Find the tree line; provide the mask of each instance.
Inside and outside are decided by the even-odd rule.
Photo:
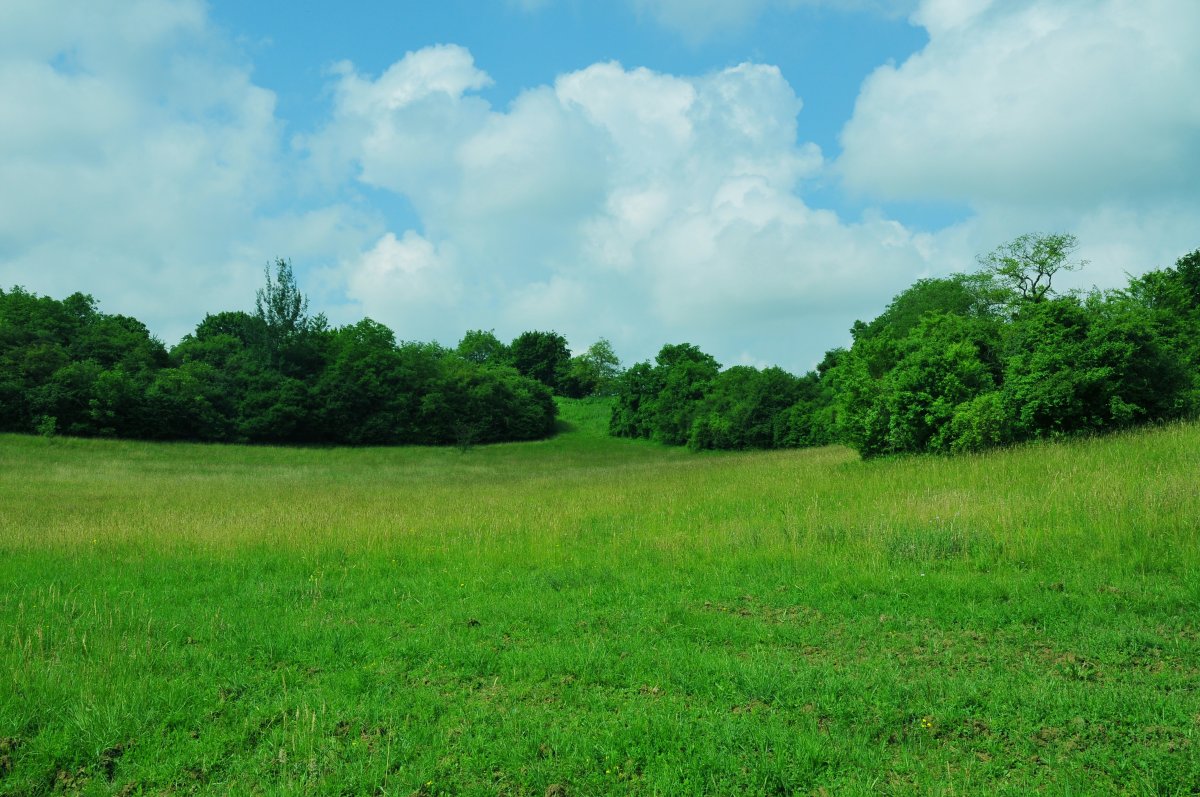
[[[100,312],[93,298],[78,292],[60,301],[17,288],[0,292],[0,431],[148,439],[272,443],[401,444],[458,444],[537,439],[553,434],[557,410],[552,394],[581,396],[613,391],[620,363],[604,340],[572,358],[565,338],[553,332],[526,332],[505,346],[491,332],[470,331],[455,349],[419,342],[398,342],[390,328],[369,319],[333,328],[322,314],[311,315],[288,262],[281,259],[266,270],[266,285],[256,293],[255,311],[210,313],[170,351],[138,319]]]
[[[897,296],[877,319],[853,324],[851,347],[830,350],[816,369],[800,377],[775,368],[721,367],[712,357],[689,344],[665,345],[654,361],[632,365],[620,379],[609,431],[616,436],[647,438],[697,449],[779,448],[845,443],[867,457],[902,453],[975,451],[1017,442],[1115,430],[1140,424],[1195,416],[1200,409],[1200,250],[1181,257],[1174,266],[1131,278],[1124,290],[1056,293],[1053,276],[1085,265],[1070,259],[1078,245],[1073,235],[1023,235],[980,258],[976,272],[920,280]]]
[[[1078,244],[1072,235],[1024,235],[979,258],[978,270],[914,282],[870,322],[854,322],[851,347],[830,349],[816,368],[801,377],[776,368],[722,367],[712,356],[687,343],[665,345],[654,359],[623,369],[609,341],[602,339],[577,356],[558,332],[526,331],[506,345],[492,331],[469,330],[455,347],[397,340],[390,328],[369,319],[335,328],[321,314],[310,315],[287,260],[269,266],[253,312],[210,313],[170,351],[135,318],[101,313],[92,297],[77,293],[60,301],[15,288],[0,292],[0,431],[233,442],[372,444],[458,444],[537,439],[553,433],[557,410],[554,397],[613,396],[610,434],[702,449],[788,448],[844,443],[867,457],[902,453],[974,451],[1029,440],[1100,432],[1200,413],[1200,249],[1168,267],[1135,277],[1122,290],[1060,293],[1052,287],[1055,275],[1084,266],[1071,259]]]

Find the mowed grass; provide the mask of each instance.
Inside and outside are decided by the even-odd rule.
[[[1029,794],[1194,794],[1200,789],[1200,425],[1178,425],[1108,438],[1023,447],[982,456],[862,462],[848,449],[707,455],[605,437],[603,402],[566,402],[564,433],[546,442],[456,449],[287,449],[0,437],[0,794]]]

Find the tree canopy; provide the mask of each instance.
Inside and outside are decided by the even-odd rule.
[[[980,256],[977,272],[919,280],[895,298],[876,319],[854,323],[851,348],[831,350],[817,369],[798,378],[774,369],[756,370],[739,366],[721,371],[709,357],[688,344],[666,346],[653,363],[633,365],[621,379],[610,428],[614,435],[651,438],[694,448],[762,448],[846,443],[867,457],[899,453],[973,451],[1020,441],[1118,429],[1141,423],[1193,416],[1200,410],[1200,250],[1182,258],[1172,267],[1133,278],[1125,291],[1058,294],[1052,285],[1055,275],[1085,266],[1070,259],[1078,244],[1073,235],[1029,233]]]
[[[103,314],[90,296],[74,294],[61,301],[32,294],[20,288],[0,292],[0,431],[53,431],[72,435],[246,442],[372,444],[461,442],[465,428],[473,442],[535,439],[552,434],[557,409],[548,386],[518,373],[503,356],[471,357],[428,343],[397,342],[391,329],[370,319],[332,329],[321,314],[311,318],[288,261],[281,259],[266,270],[265,287],[257,292],[254,312],[228,311],[208,315],[170,352],[136,319]]]
[[[875,319],[853,323],[849,348],[832,348],[814,370],[797,377],[778,368],[722,367],[713,357],[689,342],[664,345],[654,359],[623,369],[611,343],[603,338],[574,356],[565,337],[552,331],[526,331],[506,345],[492,331],[470,330],[452,350],[433,343],[398,341],[391,329],[370,319],[337,328],[310,312],[287,259],[268,265],[252,311],[225,311],[207,315],[170,351],[136,318],[102,313],[93,297],[78,292],[58,301],[16,287],[0,293],[0,431],[244,442],[371,444],[449,444],[536,439],[554,432],[555,397],[613,396],[610,433],[699,450],[792,447],[846,443],[866,457],[906,453],[975,451],[1021,441],[1094,433],[1200,414],[1200,250],[1131,280],[1124,290],[1057,293],[1054,276],[1086,265],[1071,259],[1079,244],[1070,234],[1029,234],[979,257],[977,271],[919,280],[896,296]]]

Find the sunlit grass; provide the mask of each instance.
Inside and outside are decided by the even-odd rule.
[[[863,463],[848,449],[694,455],[664,447],[570,433],[542,443],[484,446],[464,453],[443,448],[289,449],[3,437],[0,537],[6,550],[81,552],[95,546],[124,551],[234,553],[247,546],[297,550],[404,551],[455,554],[478,550],[482,555],[542,560],[607,553],[669,553],[689,558],[732,554],[848,560],[866,569],[887,567],[898,558],[1048,564],[1067,554],[1124,570],[1157,570],[1195,566],[1193,536],[1200,511],[1200,431],[1194,426],[1179,425],[1110,438],[1023,447],[997,454]]]
[[[12,676],[0,682],[0,793],[529,793],[819,793],[1190,793],[1200,782],[1200,581],[1198,574],[1200,426],[1184,425],[968,457],[862,462],[848,449],[702,455],[604,436],[604,403],[566,403],[563,434],[545,442],[469,449],[283,449],[0,437],[0,666]]]

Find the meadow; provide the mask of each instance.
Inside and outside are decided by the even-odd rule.
[[[862,461],[849,449],[700,454],[605,436],[606,403],[563,401],[562,433],[547,441],[470,448],[273,448],[0,436],[0,794],[385,794],[389,795],[812,794],[1194,794],[1200,788],[1200,425],[1186,424],[975,455]]]

